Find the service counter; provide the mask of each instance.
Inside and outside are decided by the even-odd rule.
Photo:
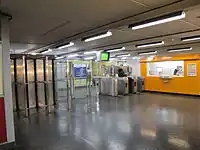
[[[184,55],[182,56],[178,56],[168,57],[168,59],[164,59],[163,57],[157,58],[159,57],[156,57],[149,61],[143,59],[140,64],[141,70],[141,74],[145,79],[144,83],[146,92],[147,91],[164,92],[170,93],[187,94],[196,95],[200,95],[200,55],[192,55],[188,56]],[[176,75],[173,75],[178,72],[180,72]],[[175,70],[177,67],[179,71]]]

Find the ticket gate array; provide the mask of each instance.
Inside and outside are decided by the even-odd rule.
[[[43,107],[49,108],[51,106],[56,104],[55,98],[54,65],[54,58],[51,56],[41,56],[21,55],[11,55],[11,73],[12,87],[13,107],[15,111],[20,111],[25,110],[27,114],[29,109],[34,108],[38,108],[36,109]]]

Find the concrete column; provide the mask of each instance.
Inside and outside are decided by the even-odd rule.
[[[3,65],[2,63],[3,77],[3,82],[4,96],[5,112],[6,124],[7,142],[10,143],[15,141],[14,127],[13,108],[12,93],[11,84],[11,80],[10,61],[10,49],[9,24],[9,20],[6,18],[5,18],[1,20],[1,29],[2,47],[2,59]]]

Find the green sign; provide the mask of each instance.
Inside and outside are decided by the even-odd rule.
[[[102,60],[100,61],[109,61],[109,53],[107,52],[102,52],[101,55],[100,59]]]

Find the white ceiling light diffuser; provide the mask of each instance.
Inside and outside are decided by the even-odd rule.
[[[65,48],[73,46],[75,44],[72,42],[69,43],[65,45],[63,45],[57,48],[60,50],[61,49],[65,49]]]
[[[84,60],[93,60],[95,58],[93,57],[85,57]]]
[[[46,50],[42,52],[41,53],[41,54],[45,54],[52,51],[52,49],[47,49],[49,50]]]
[[[72,55],[68,55],[67,58],[71,58],[79,56],[78,54],[70,54]]]
[[[166,51],[171,52],[177,52],[184,51],[188,51],[192,50],[192,47],[184,47],[186,48],[181,48],[169,49]]]
[[[65,57],[63,56],[61,56],[59,57],[54,58],[57,60],[59,59],[63,59]]]
[[[137,54],[141,56],[144,55],[148,55],[157,54],[157,51],[150,51],[146,52],[140,52]]]
[[[32,55],[37,55],[39,53],[32,52],[34,53],[29,53]]]
[[[89,52],[84,52],[84,55],[96,54],[98,52],[96,51],[87,51]]]
[[[125,54],[123,55],[117,55],[118,58],[123,57],[128,57],[132,55],[130,54]]]
[[[107,52],[116,52],[120,51],[125,50],[125,47],[120,47],[122,48],[119,48],[107,50]]]
[[[162,45],[164,44],[164,41],[158,41],[160,42],[155,42],[149,43],[139,44],[135,45],[137,49],[138,48],[141,48],[150,47]]]
[[[95,35],[91,37],[84,38],[82,39],[86,42],[88,42],[100,39],[111,36],[112,34],[112,32],[110,31],[105,32],[107,33],[99,34]]]
[[[184,11],[180,11],[172,13],[157,17],[143,21],[133,24],[129,25],[129,28],[132,28],[134,30],[140,29],[148,27],[153,26],[160,24],[161,24],[173,21],[182,19],[186,17],[186,15]]]
[[[189,41],[193,41],[200,40],[200,35],[195,36],[185,37],[181,38],[181,41],[185,42]]]

